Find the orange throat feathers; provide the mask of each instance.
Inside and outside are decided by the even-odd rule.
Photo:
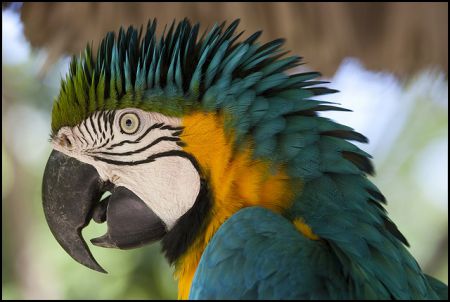
[[[294,194],[289,178],[281,167],[274,168],[269,162],[252,158],[251,144],[247,143],[248,147],[234,149],[234,135],[225,131],[223,117],[214,113],[207,113],[199,112],[183,117],[184,130],[181,138],[186,145],[183,150],[194,156],[200,165],[202,176],[206,178],[212,191],[212,205],[208,222],[203,231],[189,248],[186,253],[177,260],[176,265],[175,276],[178,280],[178,299],[188,299],[191,285],[195,272],[203,252],[213,235],[226,220],[242,208],[252,206],[260,206],[281,214],[290,207]]]

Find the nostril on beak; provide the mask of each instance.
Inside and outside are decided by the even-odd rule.
[[[60,144],[65,147],[69,149],[72,149],[73,145],[72,142],[67,135],[63,134],[62,134],[60,138]]]

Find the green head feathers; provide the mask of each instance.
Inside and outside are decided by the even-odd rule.
[[[310,109],[324,103],[315,101],[294,103],[290,98],[294,97],[300,101],[319,94],[334,92],[325,88],[306,88],[320,82],[308,81],[320,75],[314,72],[292,75],[285,75],[284,71],[298,65],[301,58],[296,56],[281,58],[285,55],[280,49],[285,40],[278,39],[262,45],[256,42],[262,31],[255,33],[241,42],[235,42],[243,34],[234,34],[240,20],[233,21],[226,29],[224,23],[215,26],[207,33],[198,38],[199,24],[192,26],[188,20],[181,21],[176,27],[174,22],[168,31],[159,40],[156,36],[156,20],[148,23],[145,35],[130,26],[126,32],[121,28],[117,37],[113,32],[108,33],[101,43],[95,58],[92,54],[89,44],[80,58],[73,57],[70,66],[70,71],[61,85],[60,93],[54,105],[52,115],[52,131],[54,135],[62,126],[75,126],[95,111],[134,107],[149,111],[154,111],[171,116],[181,116],[194,110],[225,110],[231,113],[232,120],[228,124],[235,127],[238,133],[246,133],[249,127],[260,120],[268,110],[274,110],[270,115],[274,117],[278,114]],[[281,101],[271,104],[266,101],[272,97]],[[251,105],[253,115],[244,114]]]

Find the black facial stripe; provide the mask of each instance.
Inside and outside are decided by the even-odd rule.
[[[176,131],[172,133],[172,135],[177,136],[178,136],[184,131],[180,130],[178,131]]]
[[[104,126],[104,130],[105,136],[107,135],[109,131],[108,129],[109,121],[108,116],[109,118],[110,111],[104,111],[104,114],[102,116]],[[110,134],[112,135],[112,131]]]
[[[80,140],[84,141],[82,142],[83,144],[83,149],[85,145],[87,146],[88,144],[84,137],[82,136],[84,135],[77,136],[81,139]],[[82,133],[80,128],[81,127],[77,126],[79,132]]]
[[[108,130],[107,129],[108,122],[107,121],[107,113],[108,115],[109,111],[103,111],[102,118],[104,127],[104,131],[106,134]]]
[[[104,111],[103,111],[99,113],[97,117],[97,127],[99,131],[99,132],[103,134],[103,138],[104,138],[104,134],[101,126],[100,117],[103,116],[104,116]]]
[[[111,119],[111,130],[113,131],[114,120],[116,115],[116,110],[113,110],[111,114],[110,121]]]
[[[122,152],[123,153],[109,152],[101,152],[103,151],[97,152],[92,152],[96,154],[113,155],[130,155],[138,153],[140,153],[163,141],[179,141],[179,138],[177,137],[168,137],[165,136],[155,139],[153,142],[146,146],[134,151]]]
[[[100,146],[97,148],[101,148],[105,146],[110,142],[110,138],[106,139],[105,143],[104,143]]]
[[[94,149],[99,149],[104,147],[110,142],[112,138],[107,138],[109,139],[105,139],[107,140],[101,145],[100,146],[84,150],[88,152]]]
[[[163,125],[165,125],[162,123],[157,123],[159,124],[155,124],[148,128],[145,133],[140,136],[140,137],[133,141],[127,140],[125,140],[119,143],[114,144],[107,148],[109,150],[113,149],[115,147],[120,146],[126,143],[134,144],[135,143],[139,143],[142,138],[146,136],[149,132],[155,129],[159,128]]]
[[[144,133],[136,140],[132,142],[129,143],[136,143],[143,139],[148,133],[155,129],[157,129],[164,125],[164,123],[159,123],[155,124],[148,128],[145,133]]]
[[[82,127],[83,125],[86,131],[89,135],[92,141],[94,141],[94,140],[89,130],[86,126],[85,120],[82,121]],[[82,129],[81,126],[80,129]]]
[[[109,111],[109,115],[108,116],[110,128],[110,133],[113,134],[113,126],[115,115],[115,110],[111,110],[113,111]]]
[[[189,159],[197,170],[200,171],[195,159],[189,154],[183,151],[177,150],[170,150],[172,151],[168,151],[155,154],[152,155],[143,160],[127,162],[108,159],[96,156],[93,156],[94,159],[97,160],[105,162],[109,164],[111,164],[121,166],[132,166],[147,163],[152,162],[159,158],[171,156],[178,156],[183,157]]]
[[[176,144],[181,147],[185,147],[187,144],[184,142],[180,140],[181,141],[177,141]]]
[[[102,111],[101,111],[97,113],[95,118],[97,119],[97,124],[96,122],[95,126],[98,132],[98,136],[97,134],[96,139],[98,139],[98,144],[102,143],[103,139],[105,138],[103,134],[102,128],[101,127],[100,118],[102,114]]]
[[[172,130],[182,130],[185,128],[183,127],[173,127],[169,125],[166,125],[162,127],[161,130],[167,130],[165,129]]]
[[[93,114],[91,114],[88,119],[91,125],[91,127],[96,137],[98,135],[97,130],[95,127],[93,120]]]

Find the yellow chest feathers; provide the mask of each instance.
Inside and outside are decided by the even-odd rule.
[[[239,210],[245,207],[258,205],[279,213],[290,207],[294,194],[290,180],[280,166],[275,172],[269,163],[252,158],[251,142],[247,147],[236,151],[233,147],[234,138],[232,133],[225,133],[222,117],[212,113],[195,113],[183,118],[184,131],[181,138],[186,145],[183,149],[194,156],[198,162],[202,173],[207,179],[212,190],[212,202],[211,217],[202,235],[198,237],[185,254],[177,261],[175,275],[178,280],[178,299],[187,299],[194,274],[201,256],[209,241],[224,221]]]

